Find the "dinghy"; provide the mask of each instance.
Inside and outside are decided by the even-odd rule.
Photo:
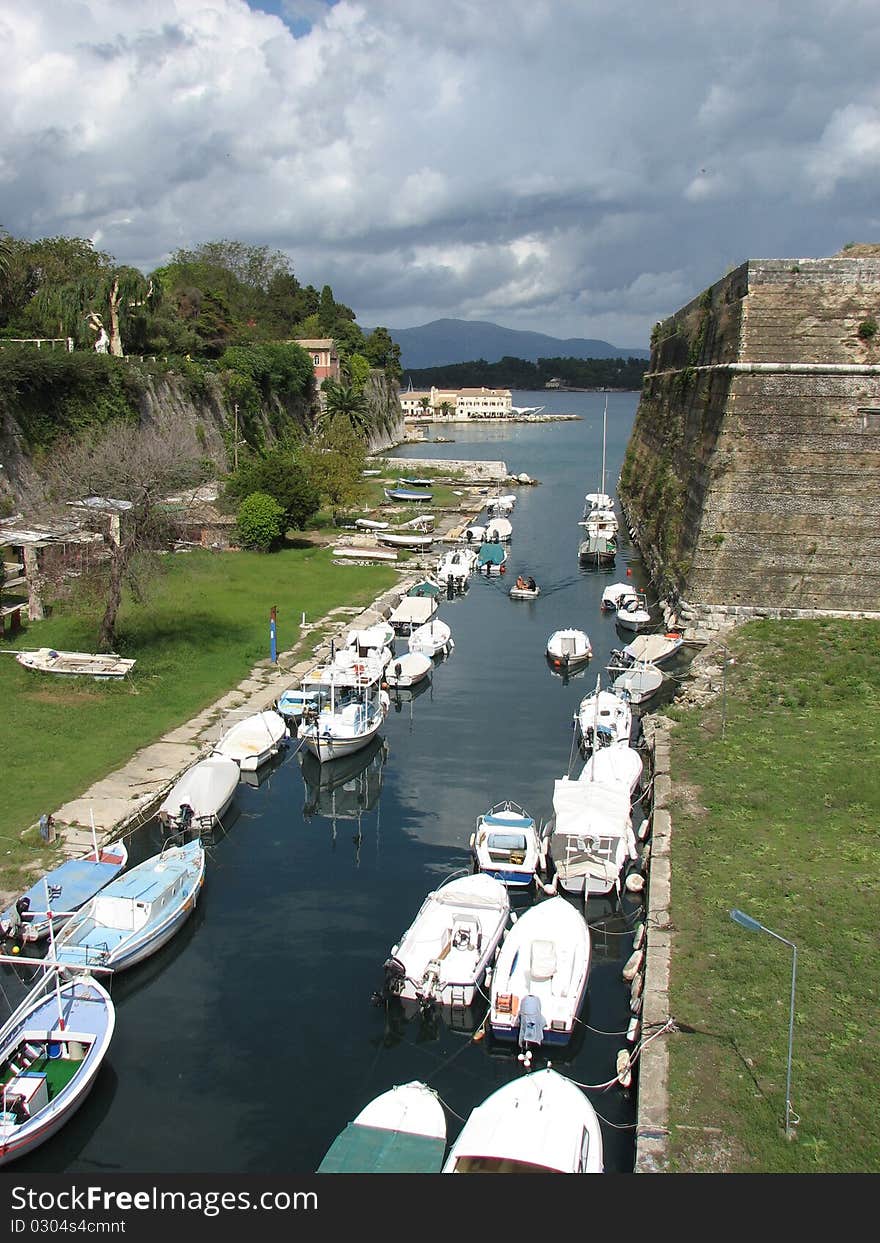
[[[338,546],[331,549],[335,558],[348,562],[390,562],[397,561],[399,555],[390,548],[362,547],[351,546]]]
[[[644,595],[638,595],[635,601],[625,601],[617,608],[615,616],[617,626],[627,630],[638,631],[651,624],[651,615],[646,605]]]
[[[523,585],[521,585],[519,580],[511,587],[508,594],[511,599],[520,600],[535,600],[540,594],[540,589],[532,578]]]
[[[393,947],[384,967],[386,995],[416,1002],[422,1007],[471,1005],[500,942],[508,919],[510,907],[508,892],[504,884],[493,877],[479,874],[452,879],[428,895],[400,942]]]
[[[399,547],[412,550],[418,550],[430,548],[434,541],[432,534],[416,532],[387,531],[378,533],[376,537],[380,543],[394,547]]]
[[[680,650],[684,644],[683,636],[675,631],[664,634],[651,634],[639,635],[630,642],[621,651],[613,650],[612,659],[622,668],[627,668],[635,662],[645,661],[658,666],[666,662]]]
[[[55,958],[63,966],[80,968],[106,967],[116,972],[131,967],[155,953],[171,939],[193,912],[204,880],[205,852],[200,840],[196,839],[184,845],[168,845],[158,854],[140,863],[107,886],[67,922],[55,939]]]
[[[223,756],[235,760],[242,771],[255,771],[281,750],[289,733],[286,722],[280,714],[270,709],[249,716],[233,725],[215,745],[213,754]]]
[[[385,497],[391,501],[400,501],[420,503],[432,500],[432,492],[409,490],[399,487],[394,489],[383,489]]]
[[[421,653],[431,657],[441,653],[446,654],[452,651],[454,644],[449,625],[441,620],[435,619],[416,629],[409,635],[408,644],[411,653]]]
[[[157,815],[165,830],[180,831],[191,828],[209,833],[220,821],[234,798],[240,775],[240,768],[233,758],[215,754],[197,763],[184,773],[160,805]]]
[[[601,598],[601,607],[603,611],[615,611],[625,603],[630,601],[634,603],[638,602],[638,594],[631,584],[618,582],[605,588]]]
[[[45,1142],[69,1120],[92,1088],[111,1041],[115,1024],[115,1010],[108,992],[90,975],[78,973],[72,979],[61,980],[59,969],[46,969],[42,978],[0,1029],[0,1166],[14,1160]]]
[[[47,912],[47,896],[58,913],[53,915],[53,922],[56,929],[94,895],[123,871],[128,861],[128,850],[122,838],[99,850],[96,846],[87,856],[67,860],[38,880],[11,906],[0,917],[0,929],[6,937],[19,937],[24,942],[36,942],[49,936],[50,924]]]
[[[418,651],[412,651],[393,658],[385,668],[385,681],[389,687],[402,688],[412,687],[423,680],[433,668],[433,662],[429,654]]]
[[[587,634],[579,629],[569,628],[556,631],[548,638],[546,650],[547,659],[555,669],[571,670],[584,664],[592,657],[592,645]]]
[[[501,881],[510,888],[526,887],[533,883],[539,862],[540,846],[538,831],[534,818],[515,802],[509,800],[497,804],[478,817],[470,842],[475,864],[479,871]]]
[[[364,530],[377,531],[381,531],[389,529],[391,524],[388,522],[366,519],[355,519],[355,526]]]
[[[137,662],[133,659],[124,659],[113,653],[97,654],[56,650],[51,648],[41,648],[31,651],[23,651],[15,653],[17,662],[30,670],[68,676],[88,676],[98,680],[120,679],[126,676]]]
[[[600,1122],[591,1103],[578,1086],[549,1066],[506,1083],[472,1111],[451,1147],[442,1171],[446,1174],[488,1173],[493,1174],[599,1174],[604,1172],[603,1143]]]
[[[446,1120],[444,1111],[435,1091],[422,1082],[412,1082],[396,1086],[372,1100],[336,1138],[317,1169],[318,1174],[435,1174],[441,1171],[446,1145]]]
[[[490,1022],[493,1036],[502,1041],[517,1041],[521,1044],[566,1044],[571,1038],[576,1018],[587,988],[591,951],[589,930],[582,915],[564,897],[553,897],[528,908],[511,928],[501,947],[492,975]]]
[[[655,665],[648,662],[635,662],[614,679],[613,688],[615,693],[624,696],[634,705],[639,705],[645,702],[657,692],[663,683],[664,675]]]

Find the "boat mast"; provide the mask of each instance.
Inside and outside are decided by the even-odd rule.
[[[606,389],[603,416],[603,439],[602,462],[602,475],[600,492],[604,498],[605,492],[606,466],[606,440],[607,418],[607,391]]]
[[[49,950],[48,959],[56,964],[55,969],[55,988],[58,1011],[58,1022],[59,1030],[63,1031],[65,1027],[61,997],[60,982],[61,972],[57,965],[57,956],[54,937],[53,922],[53,914],[51,909],[48,879],[44,876],[44,887],[46,906],[46,911],[48,919],[50,948]]]

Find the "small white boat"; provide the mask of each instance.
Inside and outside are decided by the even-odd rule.
[[[653,664],[643,661],[634,663],[614,678],[613,687],[615,693],[625,696],[634,705],[639,705],[645,702],[659,690],[664,680],[663,672]]]
[[[317,1169],[318,1174],[435,1174],[441,1171],[446,1145],[446,1120],[444,1110],[435,1091],[422,1082],[414,1081],[392,1088],[371,1101],[336,1138]]]
[[[97,654],[56,650],[52,648],[41,648],[36,650],[16,652],[16,661],[29,670],[69,676],[87,676],[100,680],[120,679],[126,676],[137,662],[133,659],[124,659],[113,653]]]
[[[416,531],[406,533],[402,532],[387,531],[378,533],[377,538],[380,543],[391,546],[414,550],[430,548],[434,541],[433,535]]]
[[[425,653],[416,651],[406,653],[392,658],[385,670],[385,681],[389,687],[405,688],[416,685],[426,677],[433,667],[433,662],[430,656]]]
[[[592,645],[587,634],[579,629],[569,628],[555,631],[547,640],[546,655],[553,668],[570,670],[585,664],[592,657]]]
[[[474,544],[478,545],[485,539],[485,526],[478,524],[471,524],[465,528],[463,533],[465,541],[469,544]]]
[[[598,677],[595,690],[581,700],[575,716],[582,749],[586,752],[618,742],[629,742],[632,726],[632,713],[630,705],[626,698],[608,690],[602,690]]]
[[[503,883],[487,875],[478,874],[450,880],[427,896],[415,918],[399,943],[393,947],[384,968],[386,995],[417,1002],[424,1008],[435,1006],[471,1006],[502,937],[510,911],[508,891]]]
[[[77,973],[74,978],[62,980],[58,970],[45,969],[43,977],[0,1029],[0,1165],[13,1161],[46,1141],[68,1121],[92,1088],[111,1041],[115,1025],[115,1010],[108,992],[89,975]]]
[[[512,494],[507,494],[509,495],[487,498],[485,505],[488,514],[497,517],[504,517],[513,511],[516,503],[516,497]]]
[[[391,526],[390,522],[367,519],[355,519],[355,526],[365,530],[376,531],[388,530]]]
[[[387,619],[396,634],[404,636],[411,635],[413,631],[427,623],[434,615],[438,608],[438,595],[427,594],[415,596],[405,595]]]
[[[565,777],[554,783],[553,816],[548,824],[546,835],[559,885],[568,893],[585,895],[609,893],[619,885],[621,872],[628,858],[635,859],[637,854],[631,819],[631,792],[628,782],[599,780],[593,769],[589,771],[586,779],[573,781]]]
[[[512,539],[512,524],[507,518],[499,517],[490,520],[486,525],[485,529],[484,540],[491,543],[508,542]]]
[[[601,747],[594,751],[584,766],[578,780],[583,781],[595,780],[601,783],[623,783],[632,795],[641,777],[643,769],[643,761],[637,750],[626,742],[621,742],[610,746]]]
[[[410,652],[422,653],[430,657],[443,653],[448,653],[453,649],[454,645],[449,625],[441,620],[435,619],[416,629],[409,635],[408,644]]]
[[[433,531],[435,524],[435,519],[433,514],[421,514],[399,524],[399,529],[403,530],[408,529],[425,532]]]
[[[333,662],[314,671],[303,680],[303,689],[317,691],[318,705],[304,713],[297,730],[297,736],[321,763],[349,755],[368,745],[382,725],[390,702],[389,696],[381,687],[384,666],[378,658],[358,659],[352,651],[338,652]]]
[[[357,660],[377,659],[384,667],[392,660],[395,634],[389,623],[383,622],[372,626],[349,632],[346,641],[346,646],[338,655],[342,657],[342,664],[347,666],[348,660],[347,653],[353,653]]]
[[[667,661],[680,650],[684,643],[683,636],[677,632],[669,632],[665,634],[651,634],[639,635],[624,647],[621,652],[612,653],[621,667],[627,668],[634,662],[644,661],[659,666]]]
[[[609,586],[604,589],[601,600],[601,607],[603,611],[615,611],[623,604],[629,602],[638,603],[638,594],[631,584],[618,582]]]
[[[521,1044],[566,1044],[570,1040],[587,986],[591,953],[590,932],[582,915],[564,897],[552,897],[528,908],[511,928],[501,947],[492,975],[490,1021],[493,1036],[503,1041],[517,1041]]]
[[[104,967],[119,971],[133,966],[156,952],[172,938],[193,912],[204,880],[205,852],[200,840],[196,839],[184,845],[169,845],[159,854],[140,863],[107,886],[67,922],[55,939],[55,958],[64,966],[78,968]]]
[[[314,689],[304,689],[301,685],[288,688],[279,695],[275,705],[276,711],[288,721],[299,722],[306,710],[310,708],[314,709],[318,703],[318,692]]]
[[[176,831],[192,828],[208,832],[219,822],[234,798],[238,784],[241,770],[235,760],[227,756],[216,754],[198,762],[184,773],[160,805],[156,816],[166,829]]]
[[[233,725],[215,745],[213,754],[234,759],[242,771],[255,771],[281,750],[289,733],[286,721],[278,712],[270,709],[249,716]]]
[[[540,589],[532,577],[521,583],[519,579],[510,589],[508,594],[511,599],[522,600],[535,600],[540,594]]]
[[[489,1173],[494,1174],[600,1174],[604,1172],[603,1142],[600,1123],[593,1106],[578,1086],[549,1066],[506,1083],[472,1111],[450,1149],[442,1173],[447,1174]]]
[[[534,818],[519,805],[508,800],[497,804],[478,817],[470,842],[475,864],[480,871],[501,881],[510,888],[527,887],[533,882],[539,862],[540,848],[539,834]]]
[[[336,546],[331,550],[334,557],[345,561],[358,562],[393,562],[398,560],[398,554],[390,548],[362,547],[353,546]]]
[[[643,595],[638,595],[635,601],[625,601],[621,606],[617,608],[615,616],[617,625],[624,629],[635,631],[641,630],[650,625],[652,620]]]
[[[432,500],[432,492],[416,491],[398,487],[394,489],[383,489],[386,499],[393,501],[404,501],[420,503]]]
[[[437,579],[440,584],[447,587],[451,586],[459,590],[463,589],[475,567],[477,559],[477,553],[475,549],[463,547],[456,547],[445,554],[438,564],[435,574]]]

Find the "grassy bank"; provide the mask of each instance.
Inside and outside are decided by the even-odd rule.
[[[671,711],[673,780],[672,917],[675,928],[670,1009],[682,1031],[670,1039],[670,1119],[673,1168],[680,1171],[718,1170],[779,1172],[874,1171],[880,1168],[880,1129],[876,1121],[876,1070],[880,1045],[876,1019],[880,989],[877,938],[880,915],[877,862],[880,785],[877,774],[880,691],[880,626],[872,622],[752,623],[732,636],[723,737],[721,698],[707,708]],[[791,1105],[800,1119],[794,1143],[783,1136],[792,956],[789,948],[763,933],[747,931],[730,920],[730,909],[739,908],[798,946]]]
[[[20,831],[122,764],[137,750],[197,713],[245,677],[256,662],[269,656],[269,609],[278,607],[278,650],[292,647],[298,640],[302,612],[311,621],[340,605],[366,605],[395,582],[395,572],[387,567],[333,566],[329,549],[287,548],[275,554],[191,552],[163,558],[163,567],[144,606],[127,599],[121,612],[119,652],[137,660],[130,682],[106,685],[82,678],[68,681],[26,671],[8,654],[0,662],[0,701],[3,705],[3,747],[4,797],[0,804],[1,888],[6,889],[28,851],[20,847]],[[49,620],[32,625],[14,641],[4,640],[3,648],[51,647],[93,651],[101,605],[84,603],[57,609]]]

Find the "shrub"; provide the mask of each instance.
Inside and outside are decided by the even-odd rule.
[[[255,492],[245,498],[239,508],[237,522],[239,539],[243,546],[260,551],[268,551],[282,536],[284,529],[284,511],[274,498],[265,493]]]
[[[861,322],[858,328],[857,333],[860,339],[867,341],[873,340],[878,330],[878,322],[872,317]]]

